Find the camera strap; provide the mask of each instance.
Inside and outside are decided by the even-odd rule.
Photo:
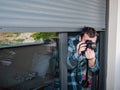
[[[87,88],[89,84],[88,79],[88,58],[86,61],[86,76],[85,80],[82,80],[82,84],[81,84],[83,88]]]
[[[84,76],[86,76],[84,81],[83,79],[81,84],[80,81],[80,80],[83,78],[79,77],[78,73],[79,67],[79,61],[77,61],[76,76],[76,79],[77,83],[82,85],[83,88],[87,88],[89,84],[88,79],[88,60],[86,58],[86,75]]]

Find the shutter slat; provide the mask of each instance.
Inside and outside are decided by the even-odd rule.
[[[89,26],[98,27],[104,28],[105,26],[106,5],[106,1],[104,0],[0,0],[0,27],[59,27],[70,27],[77,28],[85,26]]]

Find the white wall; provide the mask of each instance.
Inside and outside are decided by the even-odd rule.
[[[119,33],[120,27],[120,1],[118,0],[109,0],[109,15],[108,30],[108,48],[107,53],[108,51],[107,56],[108,56],[107,59],[107,77],[106,86],[106,90],[120,90],[120,84],[119,86],[120,80],[120,69],[119,71],[120,67],[120,46],[119,48],[120,44],[120,31]]]
[[[116,61],[115,64],[116,65],[115,69],[116,67],[115,72],[115,90],[120,90],[120,0],[118,0],[118,12],[117,16],[118,14],[117,23],[117,32],[116,36],[117,34],[116,39]]]

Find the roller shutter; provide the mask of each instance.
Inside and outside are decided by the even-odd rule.
[[[85,26],[90,26],[98,28],[104,28],[105,26],[106,5],[106,1],[104,0],[0,0],[0,25],[1,29],[3,27],[60,27],[75,28],[79,28]]]

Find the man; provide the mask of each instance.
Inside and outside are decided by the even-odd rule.
[[[94,46],[90,46],[93,44],[95,44],[97,40],[97,33],[95,29],[91,27],[84,27],[82,30],[81,34],[76,36],[72,36],[68,38],[68,55],[67,59],[68,71],[68,90],[91,90],[92,82],[91,78],[91,74],[92,72],[96,72],[99,68],[97,54],[97,49],[93,47],[95,46],[93,45]],[[89,44],[91,44],[89,45],[87,44]],[[87,42],[88,40],[88,43]]]

